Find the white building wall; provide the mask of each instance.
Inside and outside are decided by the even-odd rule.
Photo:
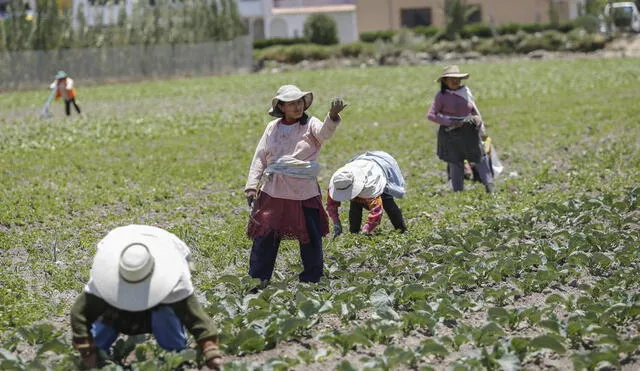
[[[575,0],[570,3],[569,12],[569,19],[573,20],[574,19],[584,14],[580,14],[585,11],[584,10],[586,5],[586,0]]]
[[[359,37],[357,29],[357,23],[356,12],[354,11],[352,12],[347,12],[333,13],[329,15],[336,20],[337,25],[338,29],[338,36],[340,43],[350,43],[358,41]]]
[[[277,38],[286,37],[291,38],[304,36],[304,24],[306,20],[311,14],[309,13],[301,13],[299,14],[290,14],[270,15],[265,19],[266,25],[265,34],[266,38]],[[358,40],[357,24],[356,13],[355,12],[340,12],[326,13],[336,21],[339,43],[350,43]]]
[[[266,30],[266,38],[285,38],[292,37],[290,31],[290,25],[289,27],[290,22],[284,17],[272,17],[269,22],[269,25]]]

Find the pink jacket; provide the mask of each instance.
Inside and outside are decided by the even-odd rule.
[[[324,141],[332,136],[341,120],[334,121],[327,115],[324,123],[315,117],[310,117],[306,125],[301,126],[299,122],[291,125],[282,124],[280,118],[269,122],[257,146],[250,168],[245,190],[257,190],[265,168],[282,156],[289,155],[299,160],[308,161],[315,161]],[[270,180],[262,185],[261,190],[272,197],[294,200],[304,200],[312,198],[321,194],[318,184],[316,179],[295,178],[281,174],[273,174]]]

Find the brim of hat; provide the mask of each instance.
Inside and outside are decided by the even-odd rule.
[[[439,82],[443,79],[442,78],[450,77],[463,79],[467,79],[470,75],[469,73],[452,73],[448,74],[445,74],[439,77],[436,81]]]
[[[365,176],[363,172],[358,168],[345,166],[335,172],[330,181],[329,192],[330,197],[335,201],[341,202],[351,200],[356,197],[361,193],[364,188],[365,184]],[[354,175],[354,180],[352,184],[349,188],[343,190],[336,189],[333,182],[335,175],[346,170],[351,171]]]
[[[313,92],[302,92],[290,97],[280,97],[276,96],[276,97],[272,99],[271,107],[268,112],[270,116],[277,117],[282,117],[283,115],[282,111],[277,107],[278,102],[283,101],[281,102],[286,102],[295,101],[302,98],[304,99],[304,112],[310,107],[313,102]]]
[[[111,305],[119,309],[129,311],[142,311],[154,307],[166,298],[179,281],[180,278],[185,271],[186,261],[179,251],[175,248],[172,241],[154,235],[131,232],[122,229],[112,231],[99,243],[91,271],[91,276],[101,298]],[[154,267],[150,277],[140,283],[130,283],[121,278],[119,271],[119,259],[122,252],[125,248],[134,243],[141,243],[148,247],[154,259]]]

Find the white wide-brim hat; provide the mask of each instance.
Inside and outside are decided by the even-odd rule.
[[[356,166],[349,164],[347,164],[336,171],[330,179],[329,194],[332,199],[339,202],[350,200],[358,196],[362,191],[366,182],[366,175],[363,170]]]
[[[91,270],[91,278],[101,298],[111,305],[119,309],[129,311],[141,311],[154,307],[167,297],[176,285],[188,266],[183,254],[176,248],[173,241],[145,230],[141,230],[133,226],[127,226],[114,229],[98,243],[97,250]]]
[[[443,68],[443,70],[441,74],[436,81],[441,83],[442,78],[449,77],[464,79],[466,79],[469,77],[469,73],[462,73],[457,65],[451,65]]]
[[[276,94],[271,103],[271,107],[268,112],[270,116],[281,118],[279,117],[283,117],[283,113],[277,106],[279,102],[287,102],[296,101],[300,99],[304,99],[304,111],[306,111],[311,105],[313,101],[313,93],[309,91],[301,91],[297,86],[293,85],[283,85],[277,90]]]

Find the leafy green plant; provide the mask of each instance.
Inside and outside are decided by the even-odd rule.
[[[335,347],[340,350],[342,355],[345,355],[357,345],[362,345],[369,348],[373,343],[368,338],[361,330],[357,329],[350,333],[342,333],[335,331],[330,334],[326,334],[321,337],[321,340],[326,343]]]

